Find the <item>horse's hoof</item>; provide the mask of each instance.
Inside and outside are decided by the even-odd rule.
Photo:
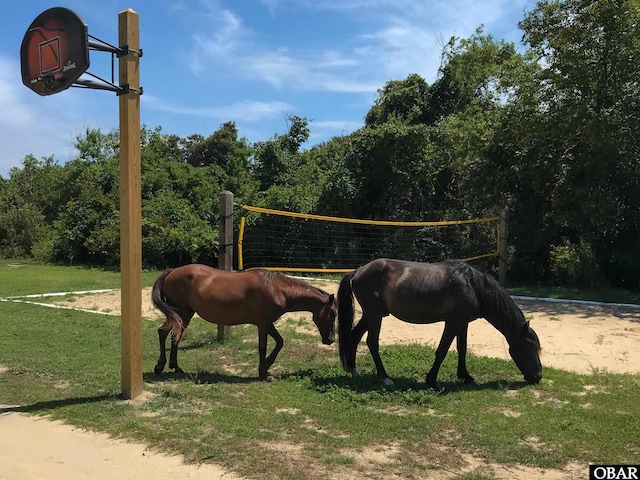
[[[156,365],[154,368],[154,373],[157,375],[161,374],[163,372],[164,368],[163,366]]]
[[[382,383],[386,386],[391,387],[389,386],[394,386],[394,382],[390,379],[388,378],[384,378],[383,380],[382,378]]]
[[[436,392],[438,392],[437,382],[429,379],[426,379],[425,383],[428,388]]]
[[[359,372],[354,368],[351,372],[352,378],[354,378],[359,376]]]
[[[461,378],[459,379],[465,384],[476,384],[476,382],[474,378],[469,375]]]
[[[176,366],[174,369],[174,373],[176,373],[180,374],[185,373],[180,367]]]

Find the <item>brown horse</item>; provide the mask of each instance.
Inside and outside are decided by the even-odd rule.
[[[504,335],[509,345],[509,353],[528,383],[538,383],[543,375],[539,356],[540,344],[537,336],[514,301],[495,279],[459,260],[454,260],[437,263],[421,263],[387,259],[376,259],[344,276],[338,291],[338,321],[340,358],[345,369],[353,375],[358,375],[355,366],[357,345],[368,330],[367,344],[377,369],[378,376],[386,386],[394,384],[387,376],[379,354],[379,340],[382,318],[390,314],[408,323],[425,324],[445,321],[444,331],[437,349],[434,363],[426,378],[426,383],[435,389],[439,369],[454,338],[457,337],[458,362],[457,376],[467,383],[475,382],[466,369],[467,334],[469,322],[483,317]],[[353,327],[354,314],[353,295],[357,298],[363,312],[361,320]]]
[[[334,325],[337,309],[335,297],[300,280],[277,273],[260,269],[238,272],[230,272],[199,264],[191,264],[164,271],[157,279],[152,290],[152,302],[166,317],[166,321],[158,330],[160,346],[160,356],[154,370],[156,374],[162,373],[166,363],[165,345],[168,334],[172,333],[169,367],[182,373],[177,361],[177,347],[183,333],[196,313],[208,322],[227,326],[252,323],[258,327],[259,341],[259,378],[268,379],[268,370],[275,360],[284,343],[274,324],[285,312],[310,311],[324,343],[330,345],[335,341]],[[270,355],[266,356],[267,336],[271,336],[276,344]]]

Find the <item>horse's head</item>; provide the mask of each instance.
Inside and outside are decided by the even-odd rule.
[[[542,367],[539,355],[540,349],[540,344],[539,339],[534,330],[530,327],[529,322],[525,322],[516,337],[510,345],[509,352],[512,358],[524,376],[525,381],[531,384],[538,384],[542,377]]]
[[[335,320],[337,313],[337,302],[334,295],[330,294],[328,297],[327,302],[323,305],[319,311],[313,314],[313,320],[317,327],[321,335],[323,344],[330,345],[334,343],[335,339]]]

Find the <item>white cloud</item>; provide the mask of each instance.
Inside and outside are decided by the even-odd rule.
[[[304,0],[262,0],[263,5],[276,17],[289,9],[304,12],[335,12],[342,20],[352,18],[353,29],[336,38],[333,45],[327,46],[327,38],[319,34],[319,45],[307,44],[283,49],[273,43],[274,32],[251,30],[238,15],[221,7],[217,1],[206,26],[200,22],[194,40],[192,60],[193,72],[206,73],[206,59],[229,74],[251,80],[260,80],[278,89],[289,88],[306,91],[312,90],[357,93],[376,92],[387,80],[404,78],[411,73],[418,73],[430,81],[434,80],[438,70],[443,45],[453,35],[466,37],[482,24],[489,25],[502,17],[506,8],[514,9],[514,0],[489,0],[481,3],[473,0],[418,2],[414,0],[318,0],[311,2]],[[516,0],[515,5],[523,7],[527,0]]]
[[[189,107],[165,101],[161,99],[145,93],[142,99],[144,106],[152,108],[156,110],[177,114],[210,118],[222,121],[258,121],[279,116],[288,111],[292,111],[294,107],[290,104],[276,101],[266,102],[244,100],[227,105],[214,107]]]
[[[202,27],[193,35],[194,47],[189,63],[191,70],[196,74],[206,70],[203,59],[211,58],[217,60],[227,60],[232,58],[245,42],[249,42],[252,35],[251,31],[244,26],[242,21],[238,16],[228,9],[220,8],[218,1],[213,2],[199,2],[199,10],[197,16],[199,25],[206,25],[206,28]],[[194,12],[185,12],[189,15],[196,15]]]

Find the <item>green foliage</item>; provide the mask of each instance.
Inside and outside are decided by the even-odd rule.
[[[9,206],[2,212],[0,212],[0,248],[7,256],[14,257],[29,257],[34,247],[38,242],[42,235],[40,226],[44,221],[44,217],[39,209],[33,205],[27,203],[17,208],[14,204]]]
[[[397,81],[390,81],[378,92],[379,96],[365,118],[365,126],[372,127],[384,124],[394,120],[409,124],[418,124],[427,123],[425,115],[430,102],[431,93],[427,82],[417,74],[411,74],[405,80]]]
[[[299,167],[304,161],[299,151],[302,144],[309,139],[308,119],[296,116],[288,116],[289,131],[282,135],[275,135],[273,139],[255,144],[254,148],[252,169],[260,183],[262,190],[266,190],[271,186],[289,186],[294,184],[293,177]]]
[[[544,66],[534,80],[537,96],[539,114],[523,116],[518,123],[525,127],[521,141],[512,144],[521,151],[519,166],[523,180],[528,177],[535,188],[527,192],[533,201],[527,210],[537,219],[532,223],[541,230],[537,248],[530,254],[541,261],[540,250],[551,244],[557,244],[563,237],[582,238],[590,244],[600,264],[607,264],[615,250],[620,250],[629,242],[637,242],[640,210],[638,200],[640,178],[637,162],[639,152],[638,85],[637,81],[640,50],[637,34],[637,25],[640,18],[640,3],[634,0],[584,2],[576,0],[539,2],[520,24],[531,47]],[[532,95],[527,95],[526,101],[531,103]],[[535,175],[526,175],[527,167]],[[607,274],[611,281],[616,275]]]
[[[217,258],[218,242],[218,235],[217,228],[213,228],[211,224],[199,216],[190,202],[172,192],[168,192],[145,203],[143,211],[143,256],[145,266],[177,266],[189,263],[204,263],[213,264]]]
[[[31,156],[25,157],[23,169],[12,169],[9,179],[0,183],[0,198],[6,207],[0,214],[0,254],[11,257],[36,257],[40,261],[118,267],[120,260],[119,163],[118,132],[104,133],[89,129],[76,142],[78,157],[63,166],[57,165],[51,158],[39,161]],[[236,195],[250,195],[256,187],[247,168],[249,150],[245,140],[238,140],[235,125],[226,123],[208,139],[182,139],[174,135],[163,135],[159,127],[152,131],[143,126],[141,133],[141,175],[143,230],[143,263],[145,267],[159,267],[194,262],[216,263],[218,244],[218,196],[224,188],[234,188]]]
[[[76,161],[65,166],[76,179],[77,195],[69,200],[53,223],[54,237],[51,260],[62,263],[117,266],[120,258],[119,245],[119,166],[117,157],[90,163]]]
[[[557,284],[572,287],[592,287],[596,284],[598,268],[594,254],[589,244],[582,240],[576,245],[565,238],[562,243],[553,247],[550,254],[550,268],[552,276],[552,280]]]
[[[83,136],[76,136],[75,148],[78,152],[78,159],[84,162],[91,163],[100,163],[115,158],[119,155],[119,137],[117,131],[113,131],[103,135],[100,129],[96,129],[86,128]]]

